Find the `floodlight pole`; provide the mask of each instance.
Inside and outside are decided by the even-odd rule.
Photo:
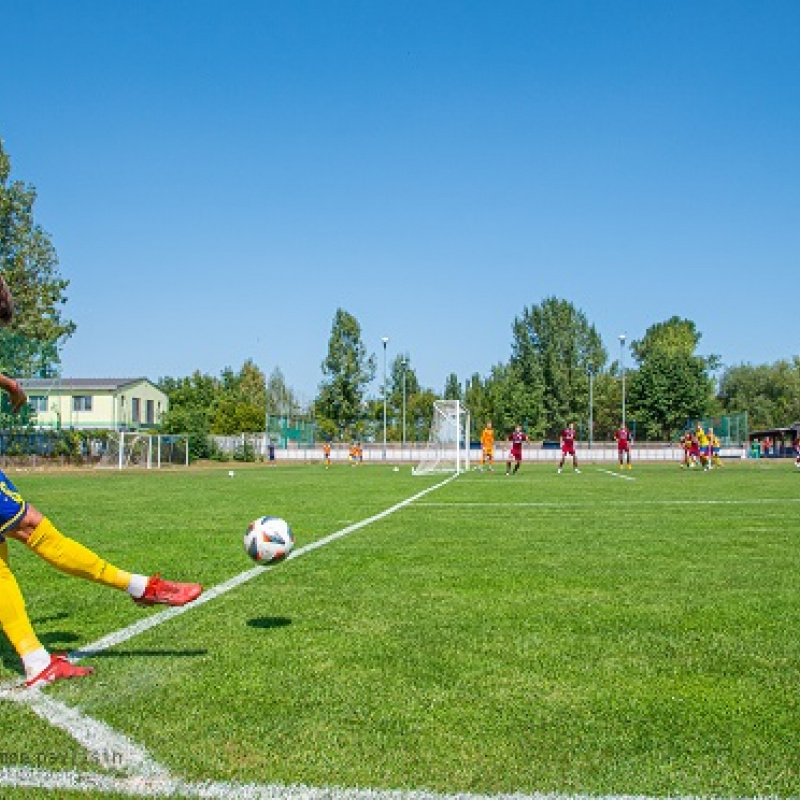
[[[624,349],[626,338],[625,334],[619,335],[620,347],[620,362],[622,382],[622,427],[626,428],[626,375],[624,363]]]
[[[387,399],[386,366],[388,337],[382,337],[383,349],[383,450],[382,457],[385,462],[386,459],[387,437]]]
[[[589,375],[589,415],[588,446],[590,450],[593,442],[593,381],[594,375],[593,368],[590,368],[588,373]]]
[[[402,439],[403,449],[405,449],[406,441],[406,379],[407,359],[403,356],[402,365],[403,369],[402,376]]]

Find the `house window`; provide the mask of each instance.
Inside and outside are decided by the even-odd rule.
[[[153,400],[149,399],[146,402],[146,424],[151,425],[155,423],[155,405]]]
[[[92,396],[72,396],[72,407],[74,412],[87,411],[92,411]]]
[[[28,403],[32,411],[38,413],[47,412],[47,396],[28,396]]]
[[[140,398],[133,397],[131,403],[131,421],[135,423],[139,423],[140,421],[141,409],[140,411],[141,402]]]

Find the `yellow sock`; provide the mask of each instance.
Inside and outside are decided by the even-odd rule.
[[[125,591],[130,583],[131,574],[115,567],[81,544],[61,534],[47,518],[43,518],[27,542],[28,547],[43,559],[62,572]]]
[[[17,582],[9,567],[8,560],[8,543],[3,541],[0,545],[0,625],[20,658],[43,647],[33,630],[25,608],[25,603]]]

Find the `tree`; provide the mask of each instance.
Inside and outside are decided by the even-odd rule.
[[[282,415],[290,415],[299,408],[299,403],[290,387],[286,383],[283,373],[279,367],[276,367],[270,375],[267,382],[266,391],[266,409],[269,414],[281,416]]]
[[[364,411],[364,399],[367,386],[375,377],[375,355],[368,355],[361,338],[361,328],[356,318],[342,309],[338,309],[333,320],[327,356],[322,365],[323,378],[316,403],[316,414],[325,429],[337,432],[340,438],[350,437],[358,432],[358,424],[362,419]]]
[[[169,397],[169,408],[161,420],[161,430],[166,433],[185,433],[189,435],[189,445],[190,455],[193,459],[206,458],[212,454],[209,437],[211,430],[211,416],[216,402],[218,381],[214,378],[196,371],[191,376],[182,378],[165,377],[159,380],[158,385]]]
[[[401,354],[396,356],[390,364],[387,382],[387,438],[391,441],[402,441],[404,426],[403,410],[405,406],[405,430],[407,439],[409,428],[409,406],[420,391],[419,381],[408,354]],[[382,404],[380,410],[382,422]]]
[[[604,366],[607,356],[599,334],[583,313],[567,301],[552,297],[544,300],[540,305],[523,309],[522,315],[514,320],[511,365],[511,371],[506,377],[520,384],[529,397],[525,404],[530,436],[539,433],[554,435],[570,421],[585,420],[588,408],[588,372],[590,368],[597,372]]]
[[[712,372],[719,360],[714,356],[701,356],[694,353],[701,337],[693,322],[675,316],[665,322],[650,326],[642,340],[631,342],[631,350],[639,368],[630,374],[628,398],[631,418],[636,420],[638,438],[673,440],[685,427],[688,421],[706,415],[714,404]]]
[[[783,427],[800,420],[800,359],[796,358],[791,362],[780,360],[771,365],[754,365],[744,364],[729,368],[724,372],[720,381],[719,398],[725,412],[731,414],[746,411],[748,415],[748,424],[751,429]]]
[[[41,376],[49,377],[57,374],[60,361],[59,348],[75,331],[75,324],[62,316],[66,300],[65,291],[70,283],[59,274],[57,254],[48,234],[34,222],[33,208],[36,198],[35,188],[18,181],[11,181],[11,163],[0,139],[0,268],[13,294],[17,313],[11,328],[0,331],[0,350],[6,370],[22,377]]]
[[[266,412],[266,387],[265,376],[252,360],[247,360],[238,373],[228,368],[223,371],[211,419],[211,433],[225,435],[235,435],[241,433],[252,433],[265,430]]]
[[[487,384],[478,373],[474,373],[466,383],[464,394],[464,403],[470,413],[471,429],[469,433],[471,439],[478,440],[486,422],[493,419],[490,403],[490,399],[487,389]]]
[[[458,378],[455,373],[450,373],[446,379],[444,389],[443,399],[452,400],[462,400],[462,395],[461,386]]]

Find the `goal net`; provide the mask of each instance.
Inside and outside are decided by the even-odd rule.
[[[468,439],[469,423],[469,413],[459,400],[435,400],[429,440],[422,454],[421,460],[412,471],[416,476],[436,473],[457,473],[469,470],[469,443]]]
[[[120,431],[110,433],[106,447],[97,465],[98,468],[124,469],[131,468],[157,469],[168,466],[189,466],[188,449],[188,435],[160,435]]]

